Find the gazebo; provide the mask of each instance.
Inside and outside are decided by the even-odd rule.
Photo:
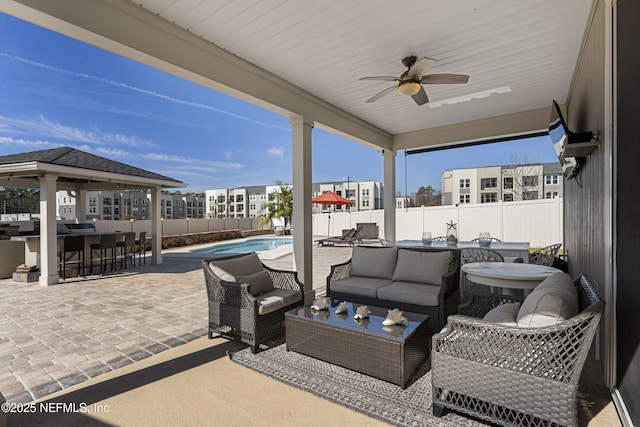
[[[71,190],[76,192],[76,217],[80,220],[85,219],[86,197],[87,191],[116,190],[151,188],[152,264],[162,264],[161,249],[161,220],[160,198],[162,188],[178,188],[187,187],[185,183],[159,174],[68,147],[50,149],[4,156],[0,156],[0,186],[23,188],[40,188],[40,251],[41,259],[39,283],[44,286],[58,283],[57,256],[56,191],[61,190]]]

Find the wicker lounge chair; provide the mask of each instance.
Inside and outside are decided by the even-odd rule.
[[[514,301],[517,297],[498,295],[475,295],[469,303],[460,307],[460,315],[450,315],[446,329],[432,338],[433,414],[440,417],[447,408],[501,425],[554,425],[578,426],[577,399],[578,381],[604,308],[604,303],[587,277],[582,275],[574,281],[578,297],[578,314],[551,326],[533,327],[517,327],[501,325],[480,319],[494,307]]]
[[[253,353],[257,352],[260,345],[285,330],[284,312],[303,304],[303,284],[298,280],[296,272],[272,269],[262,264],[255,253],[246,253],[211,259],[204,259],[202,262],[206,284],[209,308],[209,338],[213,338],[214,334],[239,339],[250,346]]]

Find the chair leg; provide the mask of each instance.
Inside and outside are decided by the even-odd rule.
[[[437,404],[433,404],[432,407],[432,412],[435,417],[441,417],[444,415],[445,411],[445,407],[442,405]]]
[[[253,345],[252,344],[251,349],[252,354],[257,354],[259,346],[257,345]]]

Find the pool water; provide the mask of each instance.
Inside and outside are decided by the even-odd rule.
[[[262,238],[260,239],[253,239],[241,242],[237,242],[213,246],[199,249],[195,249],[190,252],[197,253],[226,253],[230,254],[234,253],[255,252],[262,252],[271,250],[283,245],[293,244],[293,238]]]

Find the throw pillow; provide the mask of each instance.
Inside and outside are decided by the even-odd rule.
[[[526,297],[521,306],[516,319],[518,327],[541,327],[554,325],[578,314],[579,310],[579,302],[576,287],[568,274],[564,273],[557,273],[550,276],[541,283]]]
[[[422,283],[436,285],[442,285],[442,276],[446,274],[449,270],[449,266],[453,255],[451,251],[417,251],[405,249],[398,250],[398,258],[392,280],[402,282],[407,282]]]
[[[353,248],[350,275],[355,276],[382,278],[391,279],[394,273],[397,257],[398,249],[395,247],[367,247],[357,246]]]
[[[516,317],[521,305],[518,301],[514,303],[508,303],[500,305],[494,308],[487,312],[483,318],[483,321],[499,324],[505,326],[517,327]]]
[[[256,253],[251,253],[246,255],[229,259],[213,260],[209,263],[214,274],[223,280],[231,282],[237,282],[236,276],[244,276],[253,274],[263,270],[262,264]]]
[[[246,283],[250,284],[249,291],[253,296],[255,296],[274,290],[273,282],[272,281],[271,276],[267,270],[262,270],[258,272],[250,275],[236,277],[236,281],[240,283]]]

